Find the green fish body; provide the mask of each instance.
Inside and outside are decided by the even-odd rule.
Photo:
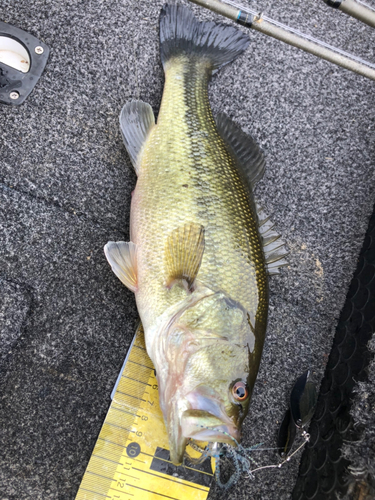
[[[161,105],[156,125],[150,106],[140,101],[133,101],[124,107],[120,119],[124,140],[138,175],[131,205],[131,243],[109,243],[104,250],[115,273],[135,293],[138,310],[144,327],[147,351],[155,366],[159,384],[160,402],[169,435],[172,462],[181,463],[189,439],[236,444],[240,439],[241,424],[247,413],[252,390],[258,370],[266,331],[268,300],[267,265],[277,273],[277,267],[284,264],[282,246],[264,214],[257,211],[252,192],[253,185],[263,175],[264,159],[256,143],[223,114],[215,121],[208,101],[208,82],[213,72],[240,54],[247,46],[248,38],[233,27],[212,23],[198,23],[190,11],[180,5],[163,7],[160,20],[161,54],[165,72],[165,83]],[[263,247],[268,243],[272,252],[272,259]],[[262,234],[262,223],[268,240]]]

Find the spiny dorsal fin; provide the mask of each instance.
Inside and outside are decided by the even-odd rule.
[[[150,131],[155,124],[155,119],[153,111],[150,105],[139,100],[135,100],[128,103],[123,107],[120,116],[120,126],[125,146],[130,157],[136,172],[138,175],[140,153]]]
[[[269,275],[279,274],[279,268],[288,265],[285,256],[289,253],[285,246],[285,242],[281,238],[281,236],[274,230],[274,225],[259,204],[255,203],[259,224],[259,231],[262,238],[267,270]]]
[[[115,242],[109,241],[104,248],[105,255],[115,274],[122,282],[126,286],[133,292],[137,292],[137,246],[132,242]]]
[[[264,156],[258,145],[251,136],[244,133],[240,127],[231,120],[228,116],[223,113],[219,113],[216,118],[216,124],[220,135],[237,161],[238,166],[242,173],[250,184],[251,189],[253,189],[257,181],[259,181],[263,176],[265,168],[265,161]]]
[[[204,230],[203,226],[193,223],[188,223],[172,231],[168,238],[166,243],[165,254],[168,278],[167,279],[167,286],[171,287],[176,280],[182,280],[186,282],[189,290],[191,290],[200,267],[204,251],[205,244],[204,235]]]

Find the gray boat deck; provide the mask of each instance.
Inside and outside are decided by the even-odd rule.
[[[32,33],[47,43],[52,50],[45,72],[27,101],[21,107],[0,106],[0,289],[0,500],[72,500],[77,490],[110,402],[110,394],[134,333],[138,318],[133,295],[113,274],[104,257],[103,246],[109,240],[128,239],[130,195],[137,180],[124,149],[118,127],[118,116],[123,103],[135,97],[150,103],[157,114],[163,86],[163,75],[159,56],[158,17],[163,1],[82,2],[37,0],[32,2],[0,0],[0,19]],[[294,378],[310,367],[318,383],[323,375],[337,321],[356,263],[375,199],[374,152],[375,127],[374,82],[252,31],[250,48],[237,61],[221,70],[209,86],[213,112],[225,111],[260,143],[267,158],[267,171],[256,191],[258,202],[271,213],[290,250],[290,266],[270,280],[270,315],[267,340],[249,415],[244,424],[244,443],[248,446],[260,442],[272,448]],[[255,3],[257,8],[272,17],[374,62],[375,31],[316,0],[267,1]],[[245,479],[224,498],[235,499],[290,499],[300,463],[298,457],[280,470],[260,472],[253,481]],[[274,451],[253,455],[263,465],[277,461]],[[216,17],[192,5],[201,19]],[[211,499],[220,499],[223,495],[213,488]]]

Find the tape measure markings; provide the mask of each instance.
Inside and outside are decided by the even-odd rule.
[[[86,491],[92,493],[96,495],[102,496],[108,498],[112,498],[107,495],[101,495],[100,493],[90,490],[88,490],[84,488],[80,487],[80,490]]]
[[[141,398],[135,397],[137,396],[130,395],[121,391],[118,390],[117,393],[122,394],[126,396],[132,397],[141,401],[142,401],[146,402],[147,401]]]
[[[87,471],[88,474],[92,474],[100,477],[104,477],[103,478],[112,480],[112,478],[98,474],[91,471]]]
[[[168,460],[155,455],[158,451],[158,449],[157,449],[154,455],[149,454],[141,451],[140,454],[143,454],[152,458],[168,463],[172,466],[177,468],[179,466],[174,466],[174,464],[169,460]],[[193,468],[186,465],[184,465],[180,467],[182,467],[189,470],[194,471],[198,473],[204,474],[208,476],[213,477],[213,474],[200,469]],[[166,451],[170,452],[168,450],[164,450],[162,451]],[[134,459],[132,460],[136,460],[138,459]],[[142,463],[146,463],[144,462],[142,461]]]
[[[139,381],[136,380],[130,377],[123,375],[122,374],[122,378],[126,378],[132,380],[133,380],[142,384],[146,385],[151,386],[151,385],[145,382]]]
[[[155,494],[160,496],[174,500],[180,500],[177,498],[168,496],[160,493],[154,492],[153,491],[138,487],[130,485],[129,486],[145,491],[149,493]]]
[[[134,413],[130,412],[126,410],[123,410],[119,408],[117,408],[114,406],[112,406],[112,409],[118,411],[122,412],[123,413],[132,415],[138,417],[138,415]]]
[[[165,478],[163,477],[153,473],[147,471],[143,471],[140,469],[135,468],[133,467],[134,470],[137,470],[144,473],[152,475],[158,477],[162,477],[163,479],[167,479]],[[202,491],[207,491],[201,488],[195,487],[197,486],[189,485],[187,484],[186,486],[196,489],[198,489]],[[181,481],[177,481],[170,478],[168,478],[169,481],[175,482],[179,484],[182,484]]]
[[[196,468],[187,466],[175,466],[169,461],[168,438],[159,404],[156,374],[145,348],[143,332],[139,327],[131,345],[112,393],[112,402],[96,443],[75,500],[99,500],[106,498],[113,500],[155,500],[165,498],[176,500],[206,500],[213,475],[207,463]],[[195,450],[188,451],[194,457]]]

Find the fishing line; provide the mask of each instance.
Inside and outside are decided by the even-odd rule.
[[[292,453],[283,460],[277,464],[273,464],[261,466],[251,457],[251,452],[256,451],[277,450],[280,448],[260,448],[264,443],[259,443],[250,447],[246,448],[239,444],[237,440],[228,433],[218,428],[210,428],[200,425],[202,429],[219,432],[230,438],[236,446],[235,447],[224,443],[216,453],[215,445],[219,443],[210,443],[204,450],[190,439],[189,445],[195,450],[202,453],[201,457],[192,460],[199,460],[200,463],[210,456],[214,458],[215,462],[215,478],[218,486],[226,491],[239,481],[242,474],[246,474],[250,479],[254,479],[254,472],[266,469],[273,469],[280,468],[286,463],[304,447],[310,439],[310,435],[304,430],[301,434],[305,441]],[[220,472],[221,462],[226,458],[230,458],[233,464],[235,470],[230,477],[227,482],[223,483],[220,477]],[[251,464],[253,464],[257,467],[251,470]],[[185,452],[190,461],[191,459],[187,452]]]
[[[262,19],[276,26],[296,35],[312,42],[323,47],[333,51],[341,55],[372,68],[375,69],[375,64],[365,60],[359,57],[347,52],[340,48],[334,46],[301,31],[295,28],[293,28],[280,22],[270,18],[264,15],[258,11],[249,7],[242,6],[231,0],[221,0],[225,3],[230,5],[240,10],[241,12],[255,16],[256,20]]]
[[[204,450],[200,447],[190,439],[189,444],[190,447],[194,450],[202,454],[201,455],[200,457],[192,457],[185,449],[185,455],[192,464],[199,465],[205,461],[208,457],[212,456],[210,452],[210,449],[208,445]]]
[[[368,4],[360,0],[356,0],[356,2],[364,6],[373,11],[375,11],[375,8],[372,6],[371,6]]]

